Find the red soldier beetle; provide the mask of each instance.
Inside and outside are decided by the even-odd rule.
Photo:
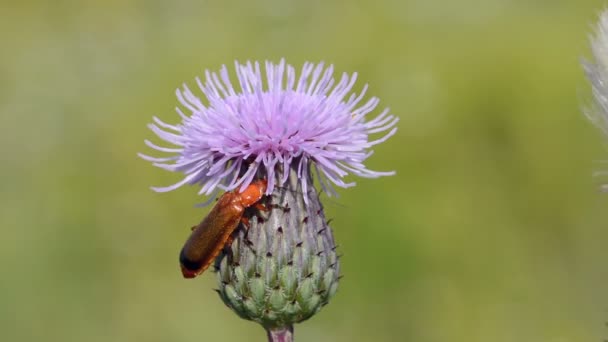
[[[207,269],[225,245],[230,244],[232,240],[232,234],[238,226],[242,219],[246,208],[253,206],[259,202],[266,190],[267,180],[258,180],[253,182],[241,193],[236,190],[224,193],[201,223],[194,227],[190,236],[185,243],[181,251],[179,256],[182,273],[185,278],[193,278],[202,273]]]

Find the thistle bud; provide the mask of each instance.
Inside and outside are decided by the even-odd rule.
[[[269,330],[285,328],[308,319],[326,305],[337,290],[339,273],[339,264],[331,229],[326,219],[317,193],[312,186],[305,194],[296,173],[292,171],[284,187],[275,187],[267,202],[267,210],[252,210],[248,229],[244,226],[238,232],[230,248],[226,249],[216,260],[217,276],[220,296],[224,303],[244,319],[255,321]]]

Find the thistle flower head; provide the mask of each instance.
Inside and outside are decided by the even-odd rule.
[[[362,103],[367,87],[358,94],[351,93],[358,74],[345,74],[336,82],[332,65],[305,63],[298,75],[293,67],[281,60],[279,64],[265,63],[264,76],[259,63],[234,64],[239,87],[233,87],[227,67],[223,66],[218,73],[206,71],[204,83],[197,77],[198,87],[206,99],[206,104],[185,85],[176,92],[178,100],[189,113],[176,108],[183,121],[176,125],[167,124],[155,117],[149,128],[160,138],[175,147],[161,147],[147,140],[145,144],[154,149],[171,155],[161,158],[139,154],[159,168],[184,173],[184,178],[174,185],[152,189],[159,192],[171,191],[185,184],[201,186],[199,194],[210,195],[219,189],[227,191],[235,189],[243,190],[256,178],[263,177],[269,180],[266,194],[272,194],[275,187],[285,184],[294,163],[305,194],[311,185],[308,173],[313,169],[322,188],[331,195],[333,191],[332,184],[344,188],[354,185],[343,180],[350,173],[358,176],[372,178],[394,174],[394,172],[379,172],[368,170],[363,163],[372,153],[371,147],[386,140],[395,133],[398,119],[385,110],[371,120],[366,119],[380,102],[375,96]],[[369,137],[373,133],[384,133],[375,140]]]
[[[590,109],[585,110],[585,113],[591,122],[595,124],[608,138],[608,9],[601,14],[597,25],[595,34],[590,37],[590,40],[594,61],[583,61],[583,67],[591,84],[594,102]],[[608,184],[604,184],[599,188],[603,191],[608,192]],[[599,172],[595,175],[605,175],[607,172]]]
[[[219,190],[245,190],[254,180],[265,179],[267,195],[257,204],[265,204],[264,208],[248,207],[238,214],[232,243],[225,246],[215,261],[220,295],[225,304],[243,318],[257,322],[264,326],[272,340],[279,340],[293,333],[293,324],[307,320],[327,304],[338,288],[340,267],[332,232],[313,182],[313,174],[317,175],[319,185],[330,195],[334,193],[332,185],[347,187],[354,185],[343,180],[349,174],[371,178],[394,174],[394,172],[378,172],[367,169],[363,162],[372,154],[371,148],[395,134],[397,119],[386,109],[372,119],[367,118],[380,102],[375,96],[363,102],[367,86],[358,94],[352,93],[357,75],[344,73],[338,81],[333,77],[333,66],[305,63],[298,75],[293,67],[283,60],[278,64],[266,62],[263,76],[259,63],[235,64],[238,89],[232,86],[228,70],[224,65],[218,73],[206,71],[204,83],[197,78],[198,87],[206,99],[205,104],[186,85],[176,91],[178,99],[188,113],[176,108],[183,121],[176,125],[167,124],[155,117],[149,128],[172,147],[162,147],[146,140],[148,147],[171,155],[161,158],[139,155],[166,170],[183,172],[185,177],[173,186],[152,189],[161,192],[173,190],[185,184],[202,186],[199,193],[209,195]],[[369,136],[381,132],[375,140]]]
[[[594,61],[583,61],[583,66],[590,82],[591,82],[593,95],[595,102],[593,108],[586,111],[588,118],[608,135],[608,11],[604,11],[600,16],[597,26],[595,34],[590,37],[590,40]]]

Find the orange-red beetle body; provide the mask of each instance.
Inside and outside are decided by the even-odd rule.
[[[202,273],[207,269],[225,245],[231,240],[231,236],[243,217],[245,209],[257,203],[262,197],[266,189],[266,180],[259,180],[252,183],[241,193],[236,190],[223,194],[209,213],[198,226],[194,227],[193,231],[181,250],[179,260],[180,258],[181,270],[184,278],[193,278]]]

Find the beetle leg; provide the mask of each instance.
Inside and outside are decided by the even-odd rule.
[[[253,207],[258,210],[261,211],[270,211],[270,210],[269,206],[267,206],[259,202],[255,204],[254,203]]]
[[[248,217],[243,216],[241,219],[241,222],[246,229],[249,229],[250,225],[250,222]]]
[[[285,206],[283,206],[279,204],[269,204],[270,208],[277,209],[279,209],[283,211],[283,212],[287,212],[290,211],[291,208],[290,208],[287,203]]]
[[[231,245],[234,239],[234,238],[231,234],[227,239],[225,244],[224,247],[225,248],[229,248]]]

